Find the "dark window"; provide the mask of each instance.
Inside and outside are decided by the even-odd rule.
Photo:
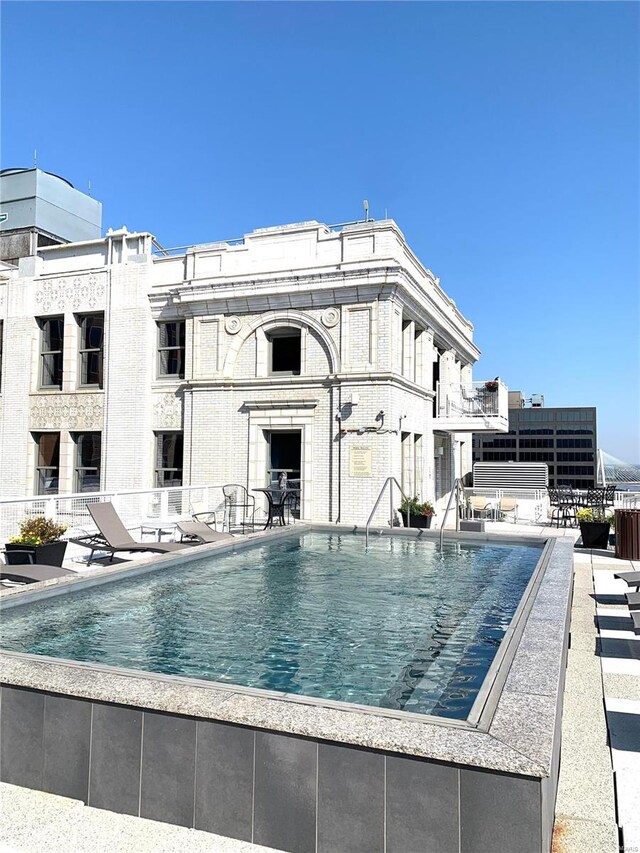
[[[38,320],[41,330],[41,373],[40,382],[42,387],[55,387],[62,389],[63,359],[64,317],[53,317],[51,318],[42,318]]]
[[[162,322],[158,323],[159,342],[158,347],[159,358],[158,367],[159,376],[172,376],[184,378],[185,347],[185,324],[183,320],[168,322]]]
[[[483,445],[486,449],[488,447],[499,448],[515,448],[516,444],[516,440],[509,438],[494,438],[490,439],[483,439]]]
[[[103,382],[103,346],[104,316],[103,313],[84,315],[76,317],[80,328],[80,343],[79,347],[80,363],[80,384],[84,386],[97,386],[102,388]]]
[[[547,438],[532,438],[522,439],[522,437],[519,442],[520,448],[549,448],[553,447],[553,439]]]
[[[270,361],[270,372],[294,375],[299,375],[301,367],[301,333],[299,329],[285,328],[272,331],[267,337],[270,343],[271,356]]]
[[[101,433],[97,432],[72,434],[76,445],[76,456],[74,486],[74,491],[79,493],[96,491],[100,491]]]
[[[483,452],[483,461],[494,461],[499,462],[516,461],[516,455],[515,451],[500,451],[491,450]]]
[[[60,433],[40,433],[33,436],[37,446],[36,451],[36,494],[55,494],[59,492]]]
[[[557,474],[562,475],[593,475],[594,471],[593,466],[557,465]]]
[[[176,487],[182,485],[183,462],[183,432],[164,432],[156,434],[156,487]]]
[[[581,439],[576,438],[572,439],[557,439],[557,448],[593,448],[593,441],[590,439]]]
[[[534,462],[550,462],[554,461],[554,456],[552,452],[538,451],[521,451],[519,455],[519,461]]]
[[[581,452],[576,451],[572,452],[557,452],[557,461],[574,461],[593,462],[594,456],[593,452]]]

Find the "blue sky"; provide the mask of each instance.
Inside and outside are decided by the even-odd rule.
[[[374,218],[394,217],[415,251],[475,325],[482,357],[474,372],[478,379],[500,375],[511,388],[545,395],[546,405],[597,405],[600,447],[618,456],[640,463],[639,104],[640,7],[635,3],[340,3],[6,2],[2,3],[2,166],[31,166],[36,146],[39,167],[62,175],[103,202],[103,225],[152,231],[166,247],[236,237],[254,228],[308,219],[333,223],[360,218],[364,197]]]

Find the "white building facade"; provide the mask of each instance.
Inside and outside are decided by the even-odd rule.
[[[173,254],[159,248],[151,234],[109,230],[105,238],[42,248],[0,273],[0,340],[2,347],[0,398],[0,497],[214,483],[240,483],[250,491],[276,482],[281,473],[300,483],[302,519],[364,523],[387,476],[397,478],[406,494],[442,503],[455,477],[471,471],[471,432],[508,430],[507,392],[501,382],[472,383],[472,366],[479,356],[471,325],[408,246],[393,220],[361,222],[333,229],[315,221],[253,231],[239,241],[198,245]],[[376,522],[389,523],[389,502],[383,500]]]

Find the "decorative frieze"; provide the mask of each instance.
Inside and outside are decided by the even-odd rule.
[[[32,397],[30,405],[30,416],[29,421],[31,430],[49,429],[63,429],[101,431],[103,427],[103,394],[86,394],[75,394],[45,395]]]
[[[43,281],[39,283],[35,296],[36,305],[45,312],[70,310],[89,310],[103,308],[106,289],[106,273],[89,273]]]
[[[163,394],[154,395],[153,418],[153,425],[154,429],[159,429],[163,428],[181,430],[183,423],[183,395],[180,393],[165,393]]]

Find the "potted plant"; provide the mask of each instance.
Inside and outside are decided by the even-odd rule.
[[[21,552],[30,554],[34,563],[54,566],[62,566],[67,545],[67,541],[61,541],[60,536],[66,531],[67,527],[43,516],[31,516],[23,520],[20,525],[20,535],[11,538],[4,548],[8,552]],[[7,562],[10,562],[10,558],[7,554]]]
[[[609,539],[610,521],[605,517],[603,510],[596,508],[584,508],[577,511],[576,516],[579,523],[582,539],[583,548],[596,548],[605,549],[608,547]]]
[[[610,529],[614,532],[610,532],[609,537],[609,545],[614,546],[614,548],[616,544],[615,527],[615,513],[612,513],[606,517],[606,521],[610,524]]]
[[[484,390],[488,392],[497,392],[499,387],[499,382],[496,380],[486,381],[484,385]]]
[[[409,513],[409,526],[417,528],[430,528],[433,516],[435,512],[433,505],[427,501],[421,503],[417,495],[412,498],[403,498],[399,511],[403,519],[406,520],[407,512]]]

